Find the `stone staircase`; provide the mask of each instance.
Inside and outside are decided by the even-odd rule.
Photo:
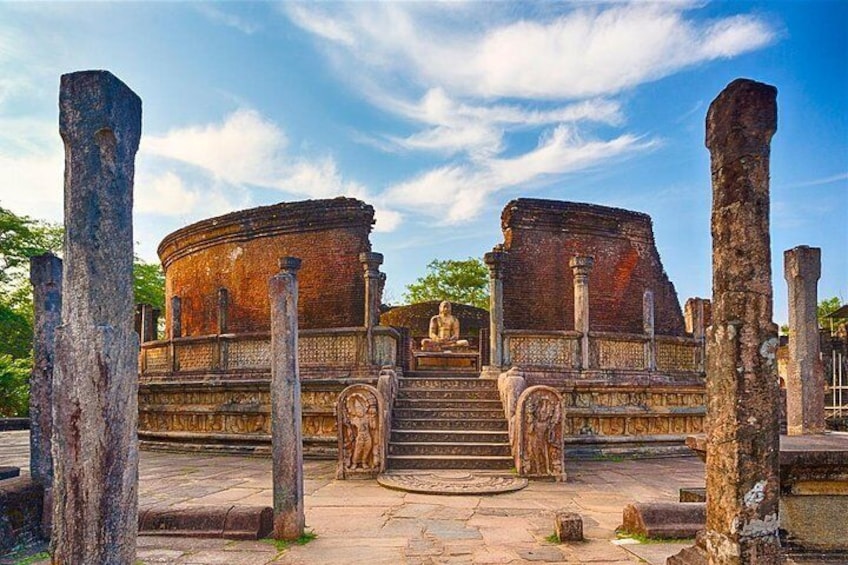
[[[496,381],[479,379],[479,374],[465,371],[441,371],[427,370],[406,373],[399,383],[398,395],[394,405],[388,456],[389,470],[412,469],[439,469],[510,470],[514,465],[510,450],[506,421],[498,394]]]

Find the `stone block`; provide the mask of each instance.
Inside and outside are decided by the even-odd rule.
[[[573,541],[583,541],[583,526],[582,517],[576,513],[564,511],[557,511],[555,517],[555,531],[560,542]]]
[[[34,542],[41,538],[41,525],[43,505],[43,489],[39,484],[27,477],[17,477],[0,482],[0,554],[4,554],[17,546]]]
[[[702,503],[637,503],[626,506],[623,512],[623,529],[632,534],[642,535],[648,538],[658,538],[662,539],[675,538],[694,538],[698,531],[704,529],[706,524],[706,505]]]
[[[706,488],[690,487],[679,488],[679,503],[702,503],[706,502]]]
[[[0,466],[0,480],[9,479],[14,478],[20,476],[20,468],[15,466]]]
[[[209,506],[186,508],[150,508],[139,513],[139,534],[144,535],[234,539],[239,540],[254,540],[267,537],[273,529],[273,508],[265,506],[242,506],[226,505],[224,506]]]

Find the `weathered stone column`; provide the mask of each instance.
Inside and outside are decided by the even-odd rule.
[[[173,296],[171,300],[171,321],[170,334],[169,338],[172,339],[182,337],[182,332],[181,299],[177,296]]]
[[[769,167],[770,141],[777,127],[776,88],[741,78],[731,83],[711,104],[706,118],[706,144],[710,151],[713,193],[711,232],[713,244],[713,298],[712,325],[707,332],[707,462],[706,469],[707,507],[706,543],[710,564],[769,564],[782,562],[778,531],[779,463],[778,388],[775,355],[778,330],[772,320],[772,288],[769,226]]]
[[[490,329],[489,333],[490,343],[490,365],[489,370],[484,372],[489,378],[497,378],[503,365],[503,332],[504,328],[503,315],[503,278],[502,280],[504,254],[503,249],[499,246],[484,255],[484,260],[489,270],[489,281]]]
[[[52,434],[52,421],[53,379],[55,356],[54,338],[56,329],[61,323],[62,293],[62,260],[51,253],[30,258],[30,278],[33,288],[34,329],[33,350],[33,367],[30,380],[30,476],[46,489],[51,489],[53,481]],[[44,515],[49,515],[50,511],[46,511]]]
[[[154,314],[154,308],[149,304],[139,304],[137,306],[140,316],[139,330],[138,332],[140,341],[143,342],[151,341],[156,339],[156,317]]]
[[[223,334],[228,333],[229,329],[228,319],[229,305],[229,294],[227,288],[219,288],[218,292],[217,309],[217,334]]]
[[[297,353],[298,349],[297,272],[301,264],[300,258],[286,257],[280,260],[281,271],[270,279],[269,290],[271,309],[271,403],[274,534],[275,539],[293,540],[303,535],[305,523],[304,507],[301,402],[301,391]]]
[[[643,331],[649,340],[645,343],[645,358],[646,368],[650,371],[656,370],[656,355],[654,311],[654,298],[652,290],[645,290],[643,294]]]
[[[784,275],[788,286],[789,308],[789,359],[786,383],[787,435],[817,434],[825,432],[825,379],[820,357],[820,341],[817,320],[817,283],[821,274],[821,249],[812,247],[801,246],[784,251]]]
[[[570,260],[569,265],[573,269],[574,287],[574,331],[581,332],[580,345],[580,368],[589,369],[589,297],[588,278],[594,264],[594,258],[589,256],[575,256]]]
[[[696,298],[689,298],[686,302],[684,309],[685,328],[687,332],[692,333],[694,338],[701,342],[701,347],[697,350],[696,357],[697,367],[699,372],[705,372],[705,354],[704,347],[706,327],[711,324],[711,301],[708,299]]]
[[[60,95],[60,130],[66,153],[64,210],[65,224],[62,326],[57,329],[53,405],[54,488],[52,558],[54,563],[130,564],[136,562],[138,454],[137,415],[138,338],[134,330],[132,216],[134,159],[141,132],[141,100],[125,84],[106,71],[88,71],[62,75]]]
[[[376,364],[373,328],[379,324],[380,306],[380,288],[381,284],[379,268],[383,261],[383,255],[375,252],[364,252],[358,255],[364,269],[365,289],[364,323],[366,330],[366,351],[365,358],[367,363],[371,365]]]

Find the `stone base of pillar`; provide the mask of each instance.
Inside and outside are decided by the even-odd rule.
[[[483,366],[480,376],[481,379],[497,380],[503,371],[502,367],[490,365],[485,365],[487,366]]]

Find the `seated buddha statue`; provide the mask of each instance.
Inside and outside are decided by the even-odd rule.
[[[423,339],[421,345],[423,350],[428,351],[440,351],[457,347],[466,347],[470,344],[467,340],[459,339],[460,331],[460,324],[458,319],[451,314],[451,304],[447,301],[441,301],[439,308],[439,314],[432,317],[429,324],[429,338]]]

